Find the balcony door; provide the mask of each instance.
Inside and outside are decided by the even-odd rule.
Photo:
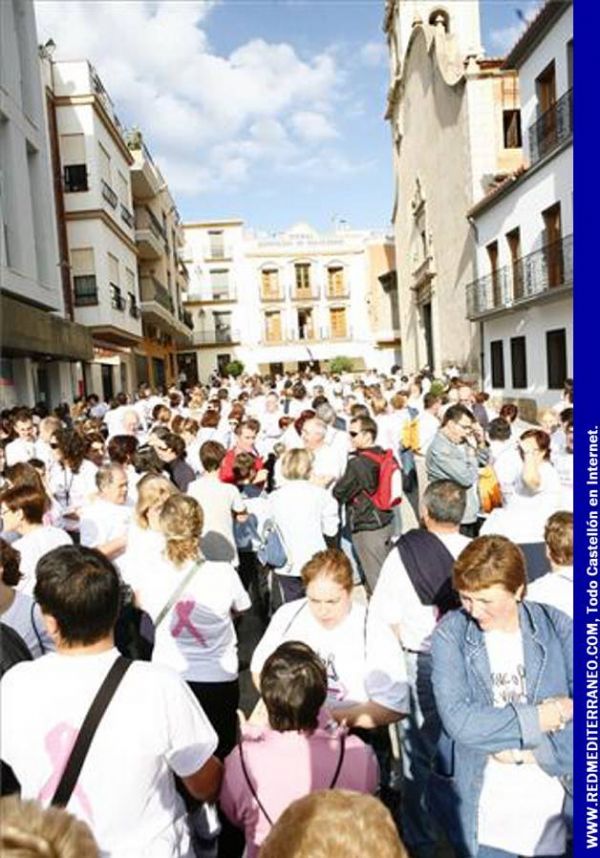
[[[502,306],[502,299],[500,278],[498,266],[498,260],[499,256],[498,247],[498,242],[495,241],[486,246],[486,248],[490,264],[490,270],[492,298],[492,307],[498,307]]]
[[[564,271],[562,247],[562,231],[560,202],[542,212],[544,224],[543,240],[547,282],[549,288],[554,288],[562,285],[564,281]]]
[[[300,309],[297,314],[298,332],[300,339],[314,339],[314,326],[313,313],[311,309]]]
[[[334,308],[330,310],[331,339],[343,339],[348,336],[347,317],[346,308]]]
[[[267,343],[277,343],[282,341],[282,333],[281,316],[280,312],[265,313],[265,335]]]
[[[328,297],[342,297],[344,294],[344,270],[342,266],[336,267],[328,267],[327,273],[328,281]]]
[[[295,286],[296,290],[295,294],[297,298],[311,298],[310,273],[310,263],[300,263],[295,265]]]
[[[263,300],[276,300],[279,296],[279,290],[278,269],[262,269],[262,296]]]
[[[523,280],[522,257],[520,234],[520,228],[515,228],[505,235],[508,246],[511,260],[512,282],[512,289],[513,301],[523,297]]]
[[[538,106],[538,115],[540,119],[537,134],[537,146],[539,154],[543,155],[553,147],[556,142],[557,130],[555,105],[557,100],[556,95],[556,73],[554,61],[552,61],[536,79],[536,90]]]

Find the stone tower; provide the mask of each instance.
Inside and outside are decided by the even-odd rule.
[[[455,38],[458,49],[463,58],[472,55],[480,57],[483,52],[481,40],[479,0],[408,0],[392,0],[393,13],[396,18],[397,48],[401,62],[404,58],[415,20],[429,26],[443,26],[446,31]]]

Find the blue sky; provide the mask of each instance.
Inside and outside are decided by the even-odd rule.
[[[184,221],[239,217],[258,230],[279,231],[302,219],[323,230],[340,218],[356,228],[388,226],[393,195],[389,125],[383,120],[388,82],[388,61],[382,29],[383,0],[306,0],[300,3],[283,0],[124,0],[113,2],[36,0],[38,41],[52,37],[57,45],[55,59],[90,59],[100,74],[123,123],[140,128],[172,191]],[[536,0],[481,0],[482,39],[488,56],[501,56],[513,44],[522,28],[517,9],[528,17],[539,4]]]

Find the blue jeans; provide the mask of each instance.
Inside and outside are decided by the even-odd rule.
[[[518,855],[493,847],[482,845],[478,847],[477,858],[521,858]],[[536,856],[536,858],[565,858],[562,854],[561,856]]]
[[[430,654],[405,651],[408,680],[410,692],[410,713],[400,724],[400,739],[402,751],[403,785],[402,820],[404,840],[410,851],[420,858],[427,858],[434,855],[439,837],[437,828],[425,804],[425,790],[431,771],[431,765],[439,736],[440,723],[435,704],[431,682],[432,661]]]

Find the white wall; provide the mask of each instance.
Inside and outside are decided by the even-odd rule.
[[[484,390],[506,397],[524,397],[536,399],[539,408],[551,406],[557,401],[560,395],[560,390],[547,390],[547,379],[546,331],[564,328],[566,332],[567,366],[567,376],[573,377],[573,337],[572,302],[569,298],[551,303],[538,303],[518,312],[511,312],[497,318],[486,320],[484,324],[484,349],[485,361]],[[512,389],[510,342],[511,337],[526,337],[527,389]],[[492,389],[490,343],[495,340],[503,340],[505,386],[503,390]]]

